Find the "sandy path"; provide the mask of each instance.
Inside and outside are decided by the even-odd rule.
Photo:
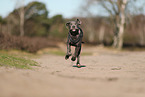
[[[35,60],[41,63],[41,67],[38,67],[34,70],[20,70],[12,68],[7,68],[1,67],[0,70],[0,97],[145,97],[145,52],[118,52],[106,50],[98,49],[93,49],[89,48],[94,54],[91,56],[82,56],[81,59],[82,64],[84,64],[87,66],[84,68],[78,68],[72,67],[72,63],[68,59],[68,61],[64,60],[64,56],[46,55],[44,55],[37,59]],[[88,50],[87,48],[86,51]]]

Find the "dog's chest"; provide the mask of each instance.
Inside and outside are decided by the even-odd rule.
[[[72,35],[69,31],[68,42],[69,44],[73,46],[80,46],[81,44],[81,40],[83,36],[83,34],[82,30],[79,29],[78,34],[74,36],[75,35]]]
[[[71,38],[74,40],[78,39],[80,34],[80,30],[77,32],[73,33],[71,32],[69,33]]]

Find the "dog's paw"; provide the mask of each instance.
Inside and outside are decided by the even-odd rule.
[[[78,63],[75,65],[79,68],[81,68],[81,64],[79,63]]]
[[[69,53],[71,54],[66,54],[65,58],[66,60],[70,58],[69,57],[73,54]]]
[[[74,61],[76,60],[76,57],[72,57],[71,60]]]
[[[69,55],[66,55],[65,58],[66,60],[69,59]]]

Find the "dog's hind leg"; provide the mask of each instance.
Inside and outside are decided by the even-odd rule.
[[[67,45],[67,53],[65,57],[66,61],[72,54],[71,53],[71,47],[68,43]]]

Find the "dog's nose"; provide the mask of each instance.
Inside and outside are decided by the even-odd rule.
[[[72,28],[75,28],[75,26],[72,26]]]

